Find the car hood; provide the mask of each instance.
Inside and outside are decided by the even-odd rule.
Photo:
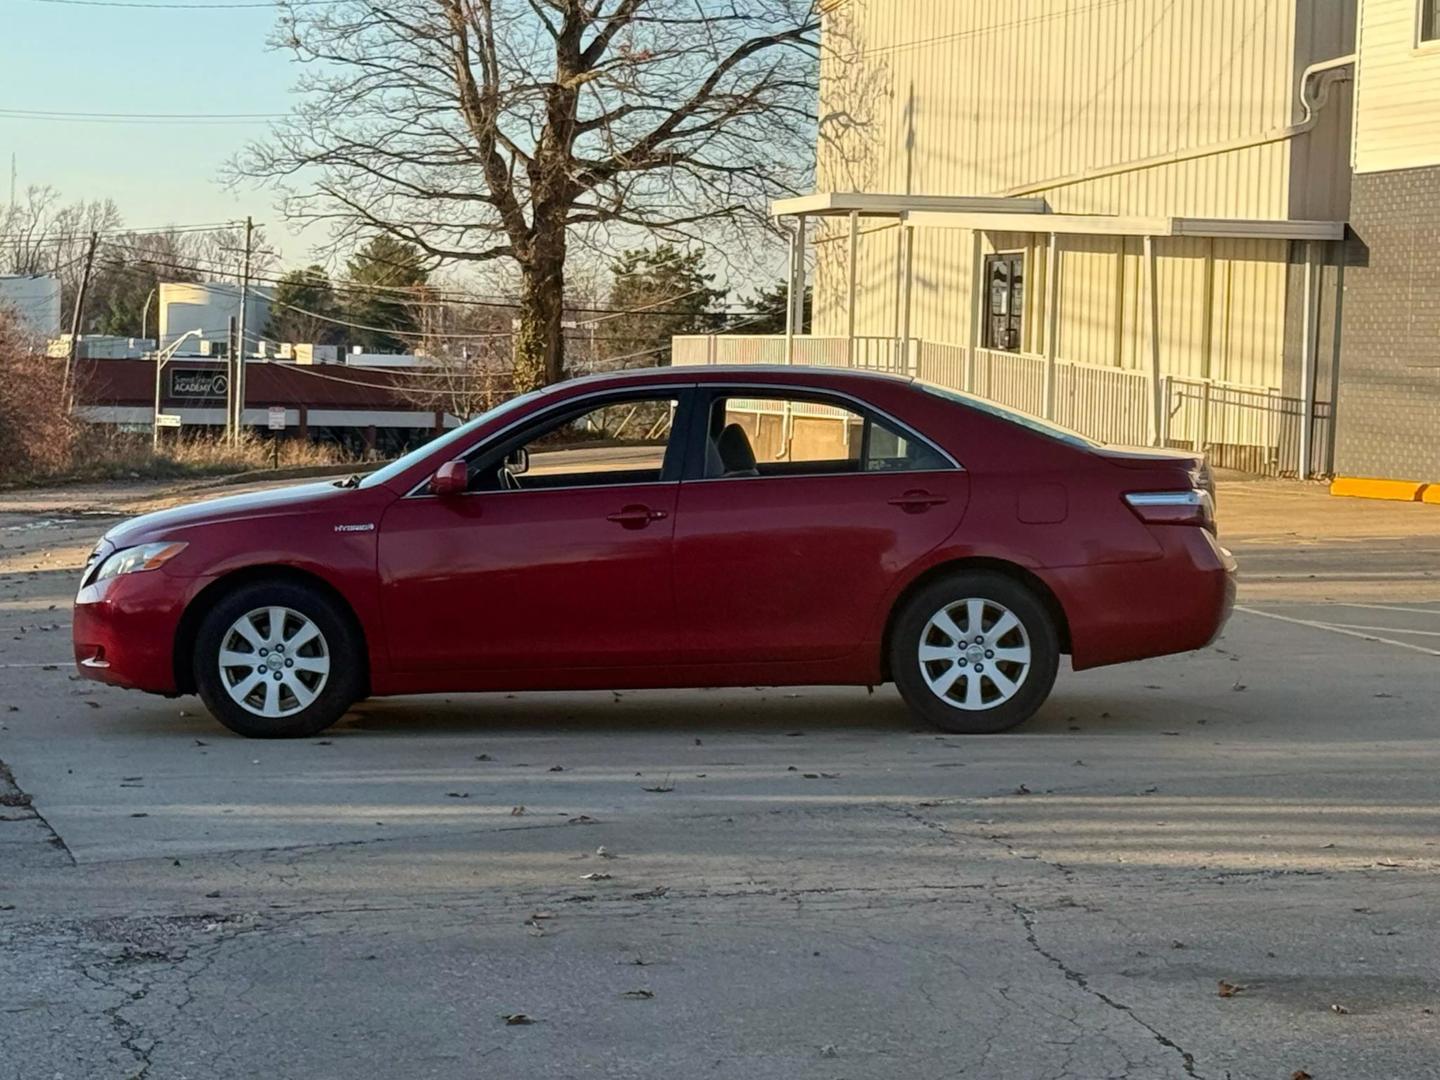
[[[105,535],[105,540],[118,548],[164,538],[180,530],[232,521],[324,510],[336,510],[343,503],[357,498],[372,499],[374,493],[362,493],[359,489],[338,487],[329,481],[241,494],[184,505],[139,516],[117,526]]]

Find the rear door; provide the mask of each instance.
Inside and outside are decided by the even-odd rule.
[[[924,437],[846,397],[769,387],[698,392],[686,480],[680,485],[674,542],[680,660],[695,663],[826,660],[848,655],[863,643],[898,575],[953,533],[964,513],[968,489],[966,473]],[[743,431],[754,460],[748,465],[735,426]]]

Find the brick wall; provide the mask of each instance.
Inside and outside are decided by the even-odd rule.
[[[1347,246],[1336,464],[1336,474],[1440,482],[1440,167],[1354,176],[1350,220],[1354,235]]]

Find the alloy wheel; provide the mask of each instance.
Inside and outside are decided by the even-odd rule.
[[[1012,699],[1024,683],[1032,664],[1031,643],[1023,622],[1005,606],[993,600],[971,597],[950,603],[930,617],[919,638],[918,659],[924,681],[939,700],[955,708],[971,711],[990,710]]]
[[[328,644],[318,625],[305,614],[288,607],[271,606],[253,609],[237,619],[223,635],[218,660],[221,683],[232,700],[253,715],[269,718],[285,717],[304,710],[322,692],[329,677],[331,662]]]

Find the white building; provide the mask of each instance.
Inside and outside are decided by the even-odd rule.
[[[61,284],[58,278],[51,276],[26,275],[22,276],[0,276],[0,306],[14,310],[30,331],[48,338],[58,334],[61,329]]]
[[[167,282],[159,286],[159,342],[162,349],[167,348],[192,331],[197,332],[180,347],[179,355],[203,355],[200,342],[227,343],[230,320],[239,317],[240,291],[238,283],[224,282],[189,283]],[[246,294],[245,337],[247,354],[256,352],[269,320],[271,289],[252,285]]]

